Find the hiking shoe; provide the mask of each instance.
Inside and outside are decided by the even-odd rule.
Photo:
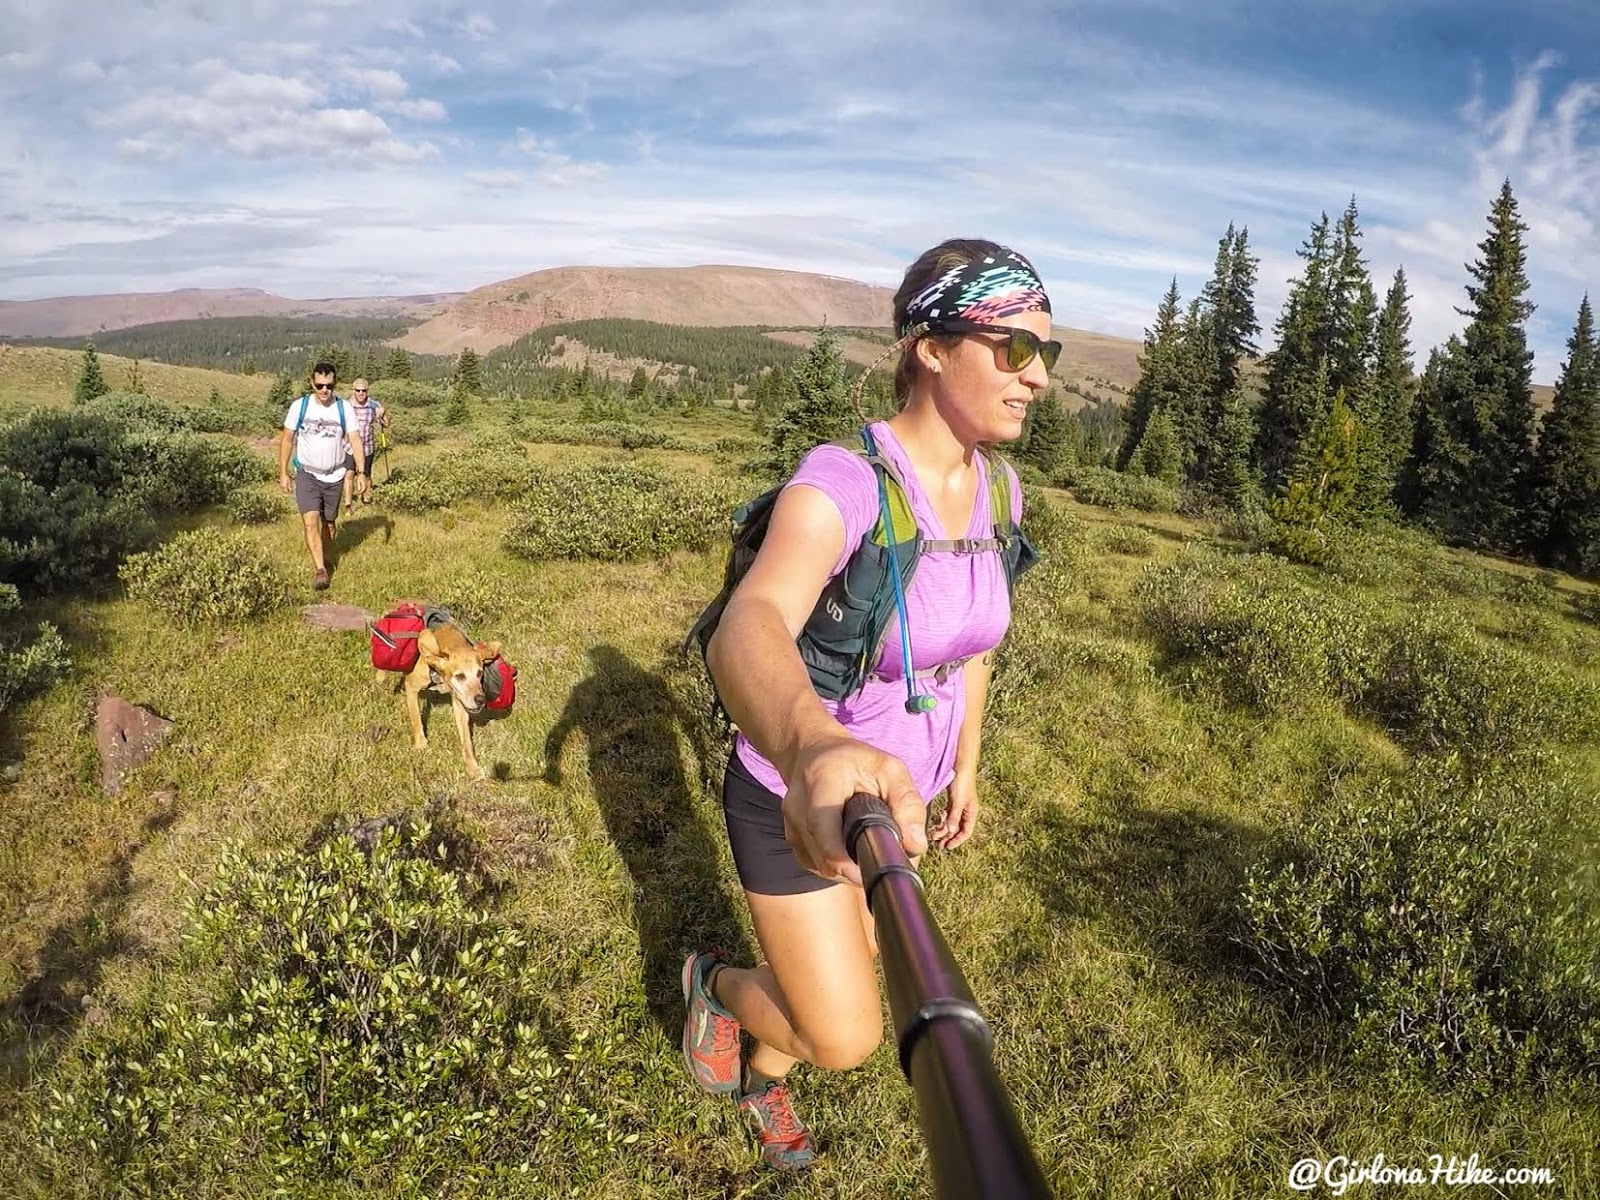
[[[816,1155],[814,1144],[808,1129],[795,1113],[790,1103],[785,1085],[772,1081],[763,1091],[745,1095],[738,1102],[739,1113],[754,1132],[763,1160],[777,1169],[797,1171],[810,1166]]]
[[[730,1094],[738,1090],[740,1083],[740,1025],[711,995],[706,985],[708,973],[722,958],[715,952],[691,952],[684,962],[682,983],[686,1006],[686,1016],[682,1042],[683,1056],[694,1080],[702,1088],[715,1094]]]
[[[329,587],[329,571],[325,568],[320,568],[314,571],[312,586],[316,590],[323,590]]]

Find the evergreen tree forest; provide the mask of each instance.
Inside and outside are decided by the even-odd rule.
[[[1272,349],[1261,354],[1254,298],[1258,263],[1249,250],[1248,231],[1230,226],[1219,242],[1213,276],[1186,306],[1174,278],[1158,306],[1123,417],[1114,465],[1121,471],[1176,480],[1211,501],[1239,509],[1261,506],[1286,527],[1317,530],[1323,543],[1339,527],[1408,519],[1449,543],[1534,559],[1546,565],[1589,575],[1600,575],[1600,344],[1588,298],[1577,313],[1551,409],[1540,418],[1535,410],[1526,323],[1532,313],[1524,238],[1527,231],[1508,180],[1492,203],[1476,258],[1467,264],[1462,332],[1431,352],[1418,380],[1406,278],[1402,268],[1384,286],[1374,281],[1362,248],[1360,213],[1353,197],[1337,220],[1321,213],[1297,251],[1301,266],[1272,330]]]

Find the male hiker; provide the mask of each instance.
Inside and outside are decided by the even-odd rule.
[[[345,475],[347,454],[353,459],[357,476],[366,476],[367,460],[357,420],[349,405],[333,393],[337,368],[321,360],[312,367],[312,391],[291,403],[285,415],[279,450],[279,486],[286,494],[291,491],[291,464],[294,469],[292,488],[303,521],[306,544],[314,567],[313,588],[321,590],[329,586],[329,554],[333,543]]]
[[[364,502],[370,502],[372,491],[371,471],[375,456],[377,427],[388,428],[390,421],[385,407],[370,395],[370,383],[365,377],[357,377],[352,384],[352,393],[348,408],[354,414],[365,453],[366,475],[347,470],[343,486],[344,509],[347,515],[352,512],[354,496],[359,495]]]

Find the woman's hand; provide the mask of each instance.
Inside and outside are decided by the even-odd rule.
[[[944,850],[954,849],[970,837],[975,827],[979,808],[975,775],[958,774],[948,788],[946,807],[930,832],[933,844]]]
[[[913,858],[926,850],[926,808],[902,760],[842,734],[815,740],[801,749],[788,770],[788,787],[782,805],[786,839],[803,867],[822,878],[861,885],[860,869],[847,853],[843,838],[843,809],[850,798],[859,791],[882,798],[900,829],[902,845],[907,855]]]

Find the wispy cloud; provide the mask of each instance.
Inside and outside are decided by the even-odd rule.
[[[1363,0],[1362,20],[1313,28],[1292,7],[1261,0],[1016,0],[1002,57],[992,13],[952,0],[927,0],[912,23],[888,0],[815,0],[800,9],[723,0],[550,0],[533,7],[502,0],[393,0],[380,10],[351,0],[262,0],[231,6],[0,2],[0,105],[12,120],[0,134],[0,295],[159,288],[205,280],[328,295],[364,278],[408,291],[455,289],[562,263],[750,262],[895,283],[905,261],[934,240],[957,233],[1000,237],[1029,252],[1047,276],[1061,322],[1138,336],[1171,276],[1194,295],[1228,221],[1248,225],[1262,262],[1259,307],[1269,328],[1310,220],[1359,197],[1372,269],[1382,283],[1403,262],[1414,287],[1418,343],[1447,337],[1494,189],[1509,175],[1527,218],[1540,375],[1552,376],[1581,290],[1600,279],[1600,69],[1545,53],[1585,45],[1584,4],[1532,3],[1513,22],[1490,0],[1391,7]],[[88,57],[81,28],[97,31]]]

